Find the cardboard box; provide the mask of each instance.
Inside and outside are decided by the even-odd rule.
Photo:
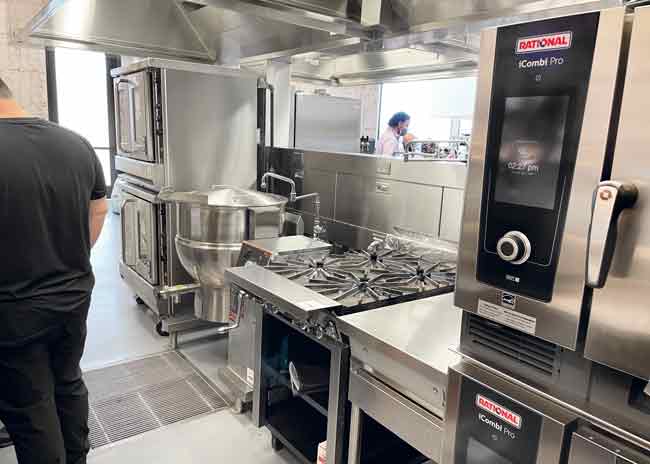
[[[326,464],[327,462],[327,441],[324,441],[318,445],[317,462],[317,464]]]

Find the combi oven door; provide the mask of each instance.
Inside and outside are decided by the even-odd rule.
[[[131,185],[126,185],[123,189],[124,198],[121,208],[122,240],[122,259],[123,263],[135,270],[139,275],[152,285],[157,285],[159,281],[159,255],[157,225],[160,205],[155,194]]]
[[[468,362],[461,362],[449,370],[448,402],[446,416],[443,464],[561,464],[563,460],[563,448],[568,445],[568,436],[577,419],[573,414],[529,390]]]
[[[650,141],[647,116],[650,103],[650,62],[648,58],[648,45],[650,41],[650,5],[635,9],[616,144],[610,181],[601,183],[594,193],[588,252],[587,283],[593,290],[584,357],[647,381],[650,377],[650,312],[649,308],[650,286],[647,279],[650,272],[650,159],[647,154]],[[636,202],[625,201],[625,194],[630,192],[630,187],[636,190]]]
[[[153,102],[153,91],[152,74],[149,70],[135,73],[114,78],[114,92],[116,123],[117,154],[123,156],[149,162],[156,162],[157,158],[153,130],[154,123]]]

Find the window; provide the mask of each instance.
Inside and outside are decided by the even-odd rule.
[[[472,121],[476,88],[476,77],[465,77],[413,82],[393,83],[387,83],[382,86],[380,117],[380,134],[386,127],[391,116],[397,112],[403,111],[412,116],[409,131],[421,139],[447,140],[471,133]]]
[[[102,53],[76,49],[56,48],[54,52],[54,70],[56,90],[57,114],[57,122],[62,126],[77,132],[88,140],[95,150],[103,167],[106,182],[110,187],[111,181],[111,164],[109,128],[109,98],[107,88],[107,79],[108,73],[106,55]]]

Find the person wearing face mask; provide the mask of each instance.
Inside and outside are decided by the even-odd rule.
[[[381,136],[378,142],[376,152],[379,155],[392,156],[396,153],[403,152],[404,150],[403,138],[407,133],[410,122],[410,116],[404,112],[398,112],[392,116],[388,123],[388,127]]]

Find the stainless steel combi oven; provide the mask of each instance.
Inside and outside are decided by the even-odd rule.
[[[462,229],[456,305],[468,311],[571,349],[578,347],[584,283],[584,272],[593,188],[599,183],[608,151],[610,121],[614,103],[623,35],[625,11],[621,8],[493,29],[482,33],[481,66]]]
[[[455,304],[464,310],[459,353],[464,359],[452,369],[446,420],[444,464],[648,463],[650,459],[650,313],[648,309],[648,270],[650,161],[646,153],[650,140],[646,115],[650,102],[650,6],[631,9],[618,8],[497,28],[483,32],[477,103],[461,235]]]

